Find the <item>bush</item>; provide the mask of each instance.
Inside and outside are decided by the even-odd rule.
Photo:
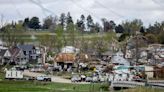
[[[160,32],[160,34],[158,36],[158,41],[162,44],[164,44],[164,32]]]
[[[158,41],[157,37],[153,34],[147,34],[146,37],[148,39],[148,43],[152,44],[157,42]]]
[[[127,37],[131,35],[128,33],[124,33],[119,37],[118,41],[120,42],[125,40],[126,38]]]

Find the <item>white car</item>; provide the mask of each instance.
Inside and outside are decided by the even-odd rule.
[[[36,80],[41,81],[51,81],[51,78],[46,76],[38,76],[36,79]]]
[[[98,82],[99,80],[97,76],[95,76],[92,78],[92,82]]]
[[[81,82],[81,77],[77,75],[74,75],[71,79],[72,82]]]
[[[92,82],[92,77],[86,77],[86,82]]]
[[[100,82],[105,82],[106,81],[104,77],[101,77],[99,78]]]

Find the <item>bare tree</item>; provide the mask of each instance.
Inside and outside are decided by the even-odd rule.
[[[4,17],[5,16],[1,15],[0,22],[0,27],[1,29],[4,25]]]

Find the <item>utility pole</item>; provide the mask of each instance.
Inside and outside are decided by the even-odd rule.
[[[138,63],[138,58],[139,60],[138,55],[139,50],[138,45],[138,35],[136,35],[136,63]]]

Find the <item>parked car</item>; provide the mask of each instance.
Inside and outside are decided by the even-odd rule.
[[[92,77],[86,77],[86,82],[92,82]]]
[[[36,80],[36,77],[29,77],[28,80]]]
[[[81,82],[81,77],[78,75],[74,75],[73,77],[72,75],[71,81],[74,82]]]
[[[36,80],[41,81],[51,81],[51,78],[47,76],[38,76],[36,79]]]
[[[85,81],[86,80],[86,76],[84,75],[79,76],[81,77],[81,81]]]
[[[99,80],[101,82],[105,82],[106,81],[104,77],[100,77]]]
[[[60,71],[61,69],[61,67],[59,66],[55,66],[54,68],[53,66],[53,71]]]
[[[99,82],[99,78],[96,76],[95,75],[92,79],[92,82]]]

